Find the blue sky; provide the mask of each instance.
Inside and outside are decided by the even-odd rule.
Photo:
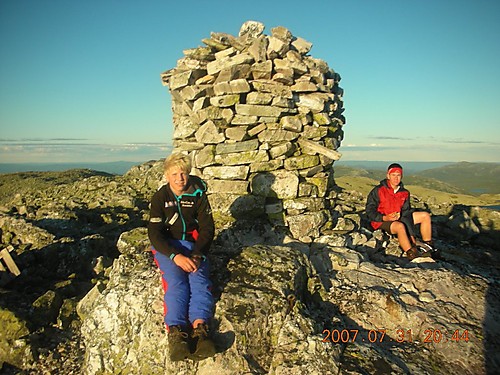
[[[274,26],[285,26],[296,36],[314,43],[310,55],[324,60],[342,76],[346,122],[345,137],[339,150],[345,160],[450,161],[500,161],[500,2],[496,0],[420,0],[280,1],[256,0],[249,2],[220,1],[40,0],[1,0],[0,5],[0,162],[102,162],[123,160],[140,162],[165,157],[173,133],[170,93],[161,85],[160,73],[176,66],[183,50],[203,45],[201,40],[210,36],[210,32],[224,32],[237,36],[241,25],[249,19],[265,23],[268,36]]]

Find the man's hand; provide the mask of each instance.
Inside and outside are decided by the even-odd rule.
[[[399,219],[400,218],[400,214],[399,212],[395,212],[388,215],[384,215],[383,217],[383,221],[395,221]]]
[[[187,257],[181,254],[177,254],[173,259],[174,263],[186,272],[196,272],[199,266],[199,262],[197,262],[193,259],[189,257]]]

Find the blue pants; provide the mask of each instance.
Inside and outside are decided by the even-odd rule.
[[[212,284],[209,278],[209,264],[208,259],[202,261],[197,271],[188,273],[184,271],[179,267],[167,256],[158,252],[153,248],[154,259],[162,274],[162,281],[164,292],[164,320],[167,327],[175,325],[187,326],[189,321],[192,324],[196,319],[201,319],[207,322],[213,315],[214,300],[211,291]],[[170,240],[170,244],[180,251],[184,255],[189,256],[194,246],[192,242],[180,240]]]

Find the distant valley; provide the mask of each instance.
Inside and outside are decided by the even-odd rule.
[[[402,164],[404,171],[403,181],[405,185],[415,185],[439,191],[456,194],[466,194],[478,196],[484,194],[500,194],[500,163],[472,163],[468,162],[450,163],[435,163],[439,166],[427,169],[426,166],[433,165],[428,163],[409,163],[408,168],[403,161]],[[389,162],[366,162],[364,165],[362,161],[348,162],[340,162],[334,167],[335,178],[350,176],[364,177],[378,181],[385,178],[386,169]]]

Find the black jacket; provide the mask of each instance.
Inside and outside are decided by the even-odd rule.
[[[171,190],[168,184],[161,187],[154,195],[151,202],[150,219],[148,226],[148,234],[153,247],[158,251],[168,256],[179,253],[179,251],[168,243],[168,239],[185,240],[190,241],[195,243],[192,255],[206,255],[213,240],[215,230],[214,223],[209,202],[206,195],[206,187],[203,181],[199,177],[193,176],[189,176],[188,185],[185,192],[181,195],[177,197]]]

